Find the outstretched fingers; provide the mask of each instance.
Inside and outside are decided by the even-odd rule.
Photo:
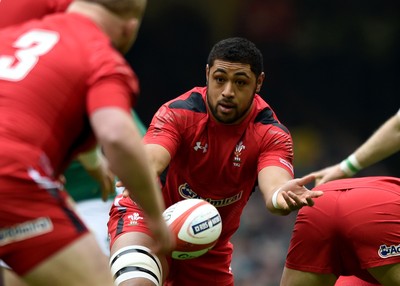
[[[315,204],[314,199],[319,197],[323,195],[323,191],[315,191],[307,189],[304,185],[311,183],[315,180],[315,176],[310,175],[296,180],[296,184],[291,186],[293,188],[286,191],[281,191],[282,195],[287,205],[288,209],[292,211],[297,210],[305,206],[312,206]]]
[[[309,205],[309,203],[306,199],[302,199],[301,197],[290,191],[286,192],[282,192],[282,195],[288,207],[291,211],[294,211],[299,209],[305,206]]]

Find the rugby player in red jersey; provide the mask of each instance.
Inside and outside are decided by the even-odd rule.
[[[3,206],[0,211],[0,228],[2,232],[0,244],[0,257],[30,285],[113,285],[106,261],[103,257],[95,239],[69,205],[66,195],[58,178],[75,155],[92,147],[96,141],[102,146],[113,172],[138,192],[132,192],[151,219],[152,232],[161,239],[158,248],[161,252],[169,250],[173,243],[169,232],[161,215],[164,208],[157,186],[142,150],[139,133],[130,116],[130,109],[135,100],[130,96],[138,92],[138,84],[135,75],[120,53],[126,52],[135,40],[145,6],[146,0],[95,0],[87,1],[81,0],[72,2],[66,13],[51,15],[42,20],[32,21],[2,29],[0,35],[0,143],[1,147],[0,178],[1,185],[0,196]],[[124,157],[124,163],[115,163]]]
[[[230,239],[239,226],[241,214],[256,186],[264,196],[266,209],[275,214],[286,215],[305,206],[313,206],[313,199],[320,196],[322,192],[309,190],[304,186],[315,178],[294,179],[292,163],[293,156],[292,139],[288,129],[281,123],[273,110],[258,94],[264,81],[263,62],[262,54],[253,43],[243,38],[228,38],[217,43],[210,52],[206,68],[207,86],[194,88],[163,105],[154,116],[144,139],[146,152],[155,171],[159,176],[168,166],[168,170],[162,190],[166,206],[187,198],[200,198],[206,200],[215,206],[221,214],[223,230],[218,242],[214,248],[201,257],[188,260],[169,260],[169,265],[164,256],[155,256],[144,250],[153,244],[153,239],[147,227],[146,217],[138,206],[128,198],[117,197],[110,213],[109,232],[111,239],[111,267],[118,285],[162,285],[163,275],[166,280],[164,285],[187,286],[231,286],[235,282],[230,267],[233,248]],[[143,259],[150,262],[143,268]]]

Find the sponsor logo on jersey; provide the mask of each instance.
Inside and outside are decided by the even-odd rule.
[[[29,221],[16,225],[6,228],[0,229],[0,246],[15,242],[24,240],[51,232],[53,230],[53,226],[50,218],[46,217],[42,217],[34,220]]]
[[[217,207],[221,207],[229,205],[234,203],[238,201],[242,198],[243,192],[244,191],[241,191],[233,196],[227,198],[219,199],[204,198],[200,196],[191,189],[188,183],[183,183],[185,184],[180,185],[178,189],[178,191],[181,197],[186,199],[193,198],[202,199],[210,203],[214,206]]]
[[[207,152],[208,144],[206,144],[202,146],[200,141],[198,141],[194,147],[194,149],[195,151],[202,150],[203,153],[206,153]]]
[[[286,159],[279,158],[280,163],[281,163],[286,166],[290,169],[293,174],[294,172],[292,164],[285,160]]]
[[[378,251],[378,255],[382,258],[387,258],[396,256],[400,256],[400,244],[396,245],[391,245],[389,246],[385,245],[381,245]]]
[[[241,159],[242,151],[246,148],[242,141],[240,141],[236,146],[234,153],[233,166],[238,167],[242,166],[241,165]]]

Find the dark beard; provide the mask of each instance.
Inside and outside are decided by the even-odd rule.
[[[210,102],[209,101],[208,91],[207,89],[206,97],[207,101],[207,105],[209,110],[212,114],[216,121],[223,124],[234,124],[241,119],[243,119],[249,110],[252,106],[253,101],[255,96],[255,89],[252,96],[252,98],[249,102],[249,104],[246,109],[237,116],[229,120],[225,121],[221,120],[217,114],[217,108],[218,104],[214,107],[212,107]]]

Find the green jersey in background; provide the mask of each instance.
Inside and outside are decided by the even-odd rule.
[[[99,184],[86,172],[84,168],[78,160],[74,160],[67,169],[64,174],[66,179],[66,183],[65,187],[68,192],[75,201],[81,201],[94,198],[101,198],[101,193]],[[142,136],[146,133],[146,127],[134,111],[132,111],[132,115],[133,119],[137,126]]]

